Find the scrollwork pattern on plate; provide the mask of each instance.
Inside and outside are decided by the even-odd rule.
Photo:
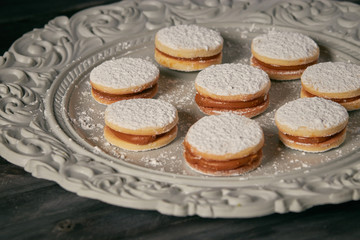
[[[28,125],[32,120],[34,115],[41,107],[41,100],[38,94],[28,88],[15,83],[3,84],[5,83],[0,83],[0,125],[13,124],[24,125]],[[22,76],[20,77],[25,77],[20,70],[18,74]]]
[[[264,184],[234,188],[209,188],[167,183],[124,173],[82,154],[74,152],[64,143],[51,133],[52,129],[45,119],[43,102],[45,94],[61,71],[74,61],[89,54],[99,47],[127,36],[147,32],[171,25],[195,23],[225,23],[231,21],[266,24],[270,27],[278,25],[295,27],[302,30],[318,31],[330,36],[338,37],[359,46],[360,36],[360,6],[344,2],[338,2],[314,0],[300,1],[271,1],[213,0],[199,1],[195,0],[173,1],[125,1],[113,4],[91,8],[80,12],[69,18],[62,16],[55,18],[42,28],[31,31],[15,41],[9,50],[0,59],[0,146],[4,157],[11,162],[23,167],[35,176],[55,181],[65,188],[87,197],[95,198],[117,205],[146,209],[155,209],[163,213],[182,216],[195,214],[208,217],[240,217],[259,216],[276,212],[282,213],[292,211],[298,212],[317,204],[340,202],[360,199],[360,164],[354,164],[333,173],[315,177],[305,177],[282,180],[269,184]],[[318,197],[318,202],[311,201],[314,196]],[[118,48],[126,48],[126,44],[122,43]],[[85,70],[89,66],[79,66]]]
[[[266,11],[269,15],[273,14],[274,24],[279,25],[291,25],[300,28],[314,31],[314,30],[325,33],[329,35],[341,38],[346,36],[347,39],[357,44],[360,39],[359,27],[360,23],[360,13],[358,10],[358,6],[343,2],[321,1],[311,1],[297,1],[280,3],[273,8]]]

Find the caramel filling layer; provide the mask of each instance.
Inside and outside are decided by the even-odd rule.
[[[186,143],[183,145],[185,146],[185,150],[184,154],[186,161],[192,165],[197,165],[200,167],[198,168],[214,171],[223,171],[234,170],[242,167],[248,165],[250,165],[255,161],[259,160],[262,156],[262,152],[261,148],[258,152],[255,153],[242,158],[229,160],[225,161],[220,161],[208,159],[205,159],[201,157],[194,155],[190,150]]]
[[[342,98],[344,99],[336,98],[324,98],[329,100],[333,100],[332,101],[342,104],[340,103],[346,103],[358,100],[360,99],[360,96],[355,96],[357,97],[347,98]],[[307,91],[303,88],[302,89],[305,93],[311,97],[317,97],[317,96]]]
[[[233,102],[227,101],[221,101],[217,100],[207,97],[202,96],[201,94],[197,93],[195,97],[195,101],[199,106],[213,108],[217,108],[234,110],[237,109],[250,108],[258,106],[262,104],[267,100],[268,96],[268,94],[265,95],[249,101],[231,101]]]
[[[340,135],[344,133],[345,129],[343,129],[343,130],[333,135],[322,137],[306,137],[294,136],[286,134],[282,132],[281,133],[287,137],[289,139],[295,142],[307,144],[316,144],[325,142],[333,138],[335,138]]]
[[[187,61],[197,61],[195,62],[202,61],[207,61],[211,60],[216,59],[221,55],[221,52],[220,52],[217,54],[212,56],[204,57],[188,58],[178,57],[172,56],[163,52],[156,48],[156,52],[157,51],[163,55],[169,58],[176,59],[174,60]]]
[[[257,65],[264,68],[275,70],[281,70],[292,71],[303,70],[307,68],[309,66],[317,63],[317,60],[314,61],[309,63],[305,64],[290,66],[285,66],[268,64],[261,61],[254,57],[252,57],[252,62],[253,60],[254,65]]]
[[[151,143],[164,136],[168,134],[170,135],[176,131],[177,130],[177,126],[173,127],[170,131],[157,135],[137,135],[122,133],[118,131],[114,130],[107,126],[104,127],[108,129],[115,135],[115,136],[124,141],[139,145],[145,145]]]
[[[130,99],[137,98],[150,98],[154,96],[157,92],[158,88],[158,84],[155,84],[155,85],[140,92],[135,93],[118,95],[116,94],[111,94],[102,92],[94,88],[92,88],[92,93],[96,98],[101,99],[105,101],[111,102],[115,102],[117,101]]]

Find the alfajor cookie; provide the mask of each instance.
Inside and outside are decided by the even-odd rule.
[[[300,33],[290,32],[269,32],[269,33],[257,36],[252,40],[251,47],[252,56],[251,59],[251,65],[258,67],[267,72],[270,78],[276,80],[289,80],[298,79],[307,67],[316,63],[319,57],[319,48],[315,41],[314,41],[309,37]]]
[[[195,25],[178,25],[175,26],[164,28],[157,32],[155,38],[155,60],[161,65],[168,68],[176,70],[189,72],[190,71],[197,71],[205,68],[211,65],[221,63],[222,57],[223,39],[219,32],[211,29]]]
[[[195,101],[202,112],[209,115],[220,114],[226,112],[230,112],[249,117],[253,117],[265,111],[269,104],[269,91],[271,84],[269,77],[263,70],[248,65],[240,64],[221,64],[217,65],[211,66],[201,71],[197,76],[195,80],[195,87],[197,91],[195,98]]]
[[[360,109],[360,66],[354,64],[338,62],[327,62],[325,63],[321,63],[311,66],[306,69],[301,77],[301,83],[302,87],[301,92],[301,97],[312,97],[316,96],[328,99],[336,102],[342,105],[349,111]]]
[[[103,104],[110,104],[121,100],[137,98],[151,98],[156,95],[158,87],[159,71],[156,65],[146,60],[139,58],[120,58],[118,59],[106,61],[93,69],[90,74],[90,83],[92,87],[91,93],[95,100]]]
[[[264,135],[262,130],[258,123],[246,117],[230,113],[226,113],[221,115],[216,115],[203,117],[190,127],[184,139],[184,157],[188,165],[193,169],[201,173],[218,176],[237,175],[242,174],[255,169],[261,164],[262,158],[262,150],[264,143]]]
[[[323,152],[337,147],[344,142],[346,135],[346,129],[349,116],[347,111],[344,107],[337,103],[323,98],[314,97],[312,98],[301,98],[287,103],[278,109],[275,114],[275,122],[279,131],[279,138],[286,146],[290,148],[307,152]]]
[[[176,138],[177,134],[178,113],[175,107],[169,103],[161,100],[153,99],[131,99],[121,101],[108,105],[105,111],[105,122],[104,135],[106,140],[110,143],[124,149],[134,151],[144,151],[159,148],[168,144]]]

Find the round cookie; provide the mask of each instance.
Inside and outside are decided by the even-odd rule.
[[[159,148],[166,145],[176,138],[177,133],[178,113],[175,107],[169,103],[161,100],[153,99],[132,99],[120,101],[109,105],[108,106],[105,111],[105,121],[104,136],[108,142],[121,148],[133,151],[144,151]]]
[[[110,104],[122,100],[138,98],[151,98],[156,95],[158,87],[159,69],[152,63],[146,60],[139,58],[120,58],[118,59],[106,61],[93,69],[90,74],[90,83],[92,87],[91,93],[96,101],[103,104]]]
[[[195,100],[200,110],[206,114],[212,115],[219,114],[226,112],[230,112],[249,117],[253,117],[265,111],[269,105],[269,91],[271,83],[267,74],[262,70],[248,65],[231,63],[233,64],[222,64],[211,66],[201,71],[197,76],[195,80],[195,87],[197,91],[195,98]]]
[[[226,114],[209,116],[204,117],[191,126],[185,137],[184,144],[184,157],[188,165],[193,169],[201,173],[218,176],[237,175],[250,171],[256,168],[261,164],[262,158],[262,148],[264,144],[264,135],[262,130],[258,123],[246,117],[230,113],[224,113]]]
[[[278,109],[275,114],[275,122],[278,128],[280,140],[288,147],[290,148],[307,152],[323,152],[337,147],[344,142],[346,135],[346,128],[349,116],[348,113],[344,107],[337,103],[323,98],[314,97],[312,98],[301,98],[287,103]]]
[[[161,29],[156,33],[155,40],[155,60],[162,66],[172,69],[187,72],[200,70],[212,65],[221,63],[222,59],[223,38],[221,37],[220,33],[214,30],[196,25],[178,25]]]
[[[321,63],[311,66],[306,69],[301,77],[301,83],[302,87],[301,92],[301,97],[312,97],[316,96],[328,99],[336,102],[342,105],[349,111],[360,109],[360,66],[354,64],[338,62],[327,62],[325,63]]]
[[[269,32],[269,33],[257,36],[252,40],[251,49],[252,54],[251,61],[251,65],[258,67],[267,72],[270,78],[276,80],[289,80],[298,79],[307,67],[316,63],[319,57],[319,47],[312,39],[307,36],[300,33],[292,32]]]
[[[201,71],[197,76],[195,80],[195,87],[197,91],[195,98],[195,100],[200,110],[206,114],[212,115],[219,114],[226,112],[230,112],[249,117],[253,117],[265,111],[269,104],[269,99],[268,94],[271,84],[269,77],[263,70],[248,65],[240,64],[221,64],[217,65],[211,66]]]

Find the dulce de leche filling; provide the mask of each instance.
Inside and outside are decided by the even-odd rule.
[[[250,108],[258,106],[262,104],[267,100],[268,96],[268,94],[259,97],[251,100],[249,101],[223,101],[217,100],[207,97],[202,96],[201,94],[197,93],[195,97],[195,101],[199,106],[204,107],[214,108],[225,109],[234,110],[239,109]]]
[[[136,135],[123,133],[118,131],[114,130],[107,126],[104,127],[106,128],[112,132],[116,137],[124,141],[135,144],[140,145],[145,145],[153,142],[162,137],[166,135],[170,135],[176,131],[177,131],[177,126],[174,126],[170,131],[157,135]]]
[[[360,99],[360,94],[359,96],[348,98],[328,98],[322,97],[329,100],[331,100],[340,104],[342,103],[346,103],[358,100]],[[317,96],[307,91],[303,88],[302,87],[302,91],[303,91],[310,97],[317,97]]]
[[[346,131],[346,128],[343,129],[343,130],[335,134],[329,136],[319,137],[307,137],[295,136],[280,132],[282,134],[287,138],[295,142],[306,144],[317,144],[325,142],[337,137],[338,136],[342,134]]]
[[[157,92],[158,88],[158,84],[156,84],[151,87],[139,92],[128,94],[124,94],[120,95],[114,94],[105,93],[98,90],[93,87],[92,88],[92,93],[94,97],[102,100],[108,102],[114,102],[118,101],[123,100],[138,98],[152,98]]]
[[[202,61],[207,61],[217,59],[221,54],[221,52],[220,52],[217,54],[212,56],[204,57],[187,58],[179,57],[172,56],[163,52],[156,48],[155,50],[161,54],[167,57],[168,58],[170,58],[181,61],[197,61],[195,62]]]
[[[262,68],[263,69],[267,69],[283,71],[292,71],[305,70],[308,66],[313,65],[317,63],[317,60],[314,61],[309,63],[305,64],[290,66],[285,66],[268,64],[261,61],[253,56],[252,59],[253,64]]]
[[[225,171],[234,170],[245,166],[250,165],[255,161],[259,160],[262,156],[262,149],[261,149],[255,153],[252,154],[242,158],[228,160],[226,161],[222,161],[207,159],[201,157],[196,155],[190,151],[190,148],[186,142],[184,143],[185,149],[184,156],[186,161],[191,165],[198,165],[199,168],[207,170],[216,171]]]

